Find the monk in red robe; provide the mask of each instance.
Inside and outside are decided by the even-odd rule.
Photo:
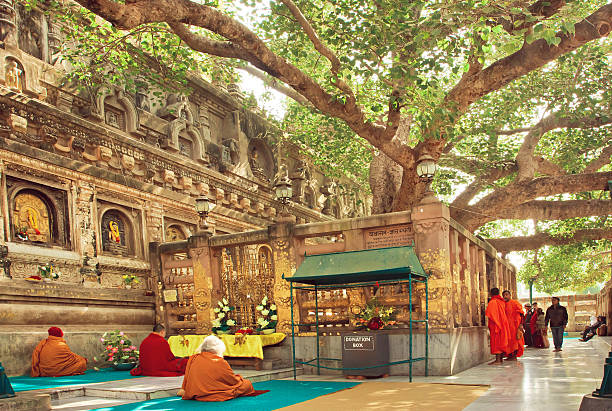
[[[524,315],[523,308],[519,302],[511,299],[511,292],[505,289],[502,294],[505,304],[505,311],[507,316],[509,327],[509,336],[507,356],[507,360],[515,360],[523,355],[524,351],[524,336],[523,338],[524,329],[522,324]]]
[[[57,327],[51,327],[48,331],[49,337],[41,341],[36,347],[32,356],[32,360],[31,377],[53,377],[68,376],[82,374],[86,371],[87,365],[87,359],[72,352],[63,338],[63,333],[61,329]]]
[[[161,325],[156,325],[152,333],[143,340],[139,349],[139,365],[130,372],[133,376],[157,376],[161,377],[180,376],[184,374],[188,358],[176,358],[173,354],[168,343],[165,339],[165,328]]]
[[[178,394],[183,400],[214,401],[226,401],[241,396],[255,395],[255,391],[251,382],[234,373],[230,366],[223,358],[225,347],[224,343],[217,336],[207,336],[196,351],[199,352],[189,359],[182,387]]]
[[[490,333],[490,343],[491,353],[495,355],[497,359],[489,365],[499,364],[503,364],[503,356],[508,350],[508,343],[510,335],[508,321],[505,309],[505,302],[499,294],[500,294],[499,288],[492,288],[490,292],[491,294],[491,298],[487,306],[485,315],[488,319],[488,325]]]

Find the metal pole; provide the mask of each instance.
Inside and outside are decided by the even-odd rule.
[[[290,285],[290,290],[291,312],[291,320],[292,342],[292,348],[293,370],[293,375],[295,381],[296,379],[296,373],[295,344],[295,340],[294,317],[294,311],[293,286],[293,282],[291,282]]]
[[[413,307],[412,294],[412,275],[410,271],[409,274],[409,330],[409,361],[410,359],[409,366],[409,381],[412,382],[412,374],[413,344],[413,334],[412,311]]]
[[[317,375],[320,375],[320,359],[319,332],[319,323],[318,302],[318,288],[316,284],[315,287],[315,301],[316,335],[316,341],[317,363]]]
[[[425,340],[426,338],[425,345],[425,376],[428,376],[428,326],[429,328],[428,319],[428,278],[425,278],[425,295],[426,299],[425,304],[426,302],[425,321]]]

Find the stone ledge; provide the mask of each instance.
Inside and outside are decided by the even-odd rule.
[[[612,410],[612,398],[593,397],[592,393],[584,396],[582,401],[580,405],[579,411],[595,411]]]
[[[12,398],[0,399],[0,411],[42,411],[51,410],[51,399],[49,394],[39,394],[17,393],[17,396]]]

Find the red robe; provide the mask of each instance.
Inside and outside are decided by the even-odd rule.
[[[505,302],[501,296],[495,295],[489,302],[486,309],[486,315],[489,320],[488,325],[490,333],[490,345],[492,354],[502,354],[508,352],[509,329],[507,316],[505,310]]]
[[[188,359],[176,358],[173,354],[168,343],[164,338],[157,334],[152,333],[142,341],[139,351],[139,366],[131,370],[131,374],[135,376],[157,376],[161,377],[180,376],[184,374]]]
[[[515,300],[510,300],[505,303],[505,311],[508,319],[509,331],[508,354],[517,351],[517,357],[523,356],[524,351],[524,339],[522,336],[520,340],[516,338],[518,331],[518,329],[522,322],[524,314],[521,304]]]
[[[226,401],[240,396],[251,395],[255,393],[251,382],[234,373],[228,363],[224,359],[209,352],[201,352],[203,353],[193,355],[189,360],[182,386],[183,391],[182,399],[187,400],[210,401]]]

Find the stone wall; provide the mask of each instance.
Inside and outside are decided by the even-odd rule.
[[[612,318],[612,281],[608,281],[601,290],[597,296],[596,303],[596,309],[597,315],[602,315],[606,317],[608,326],[607,327],[607,335],[612,335],[612,328],[611,324]]]
[[[155,320],[154,297],[143,295],[143,290],[103,289],[94,290],[57,282],[32,284],[21,280],[2,280],[0,284],[0,357],[7,373],[11,375],[21,375],[29,373],[32,351],[39,341],[47,336],[47,329],[51,326],[57,326],[63,329],[67,343],[73,351],[88,358],[90,368],[96,365],[91,359],[102,352],[101,336],[104,332],[119,329],[125,332],[137,345],[150,332]]]

